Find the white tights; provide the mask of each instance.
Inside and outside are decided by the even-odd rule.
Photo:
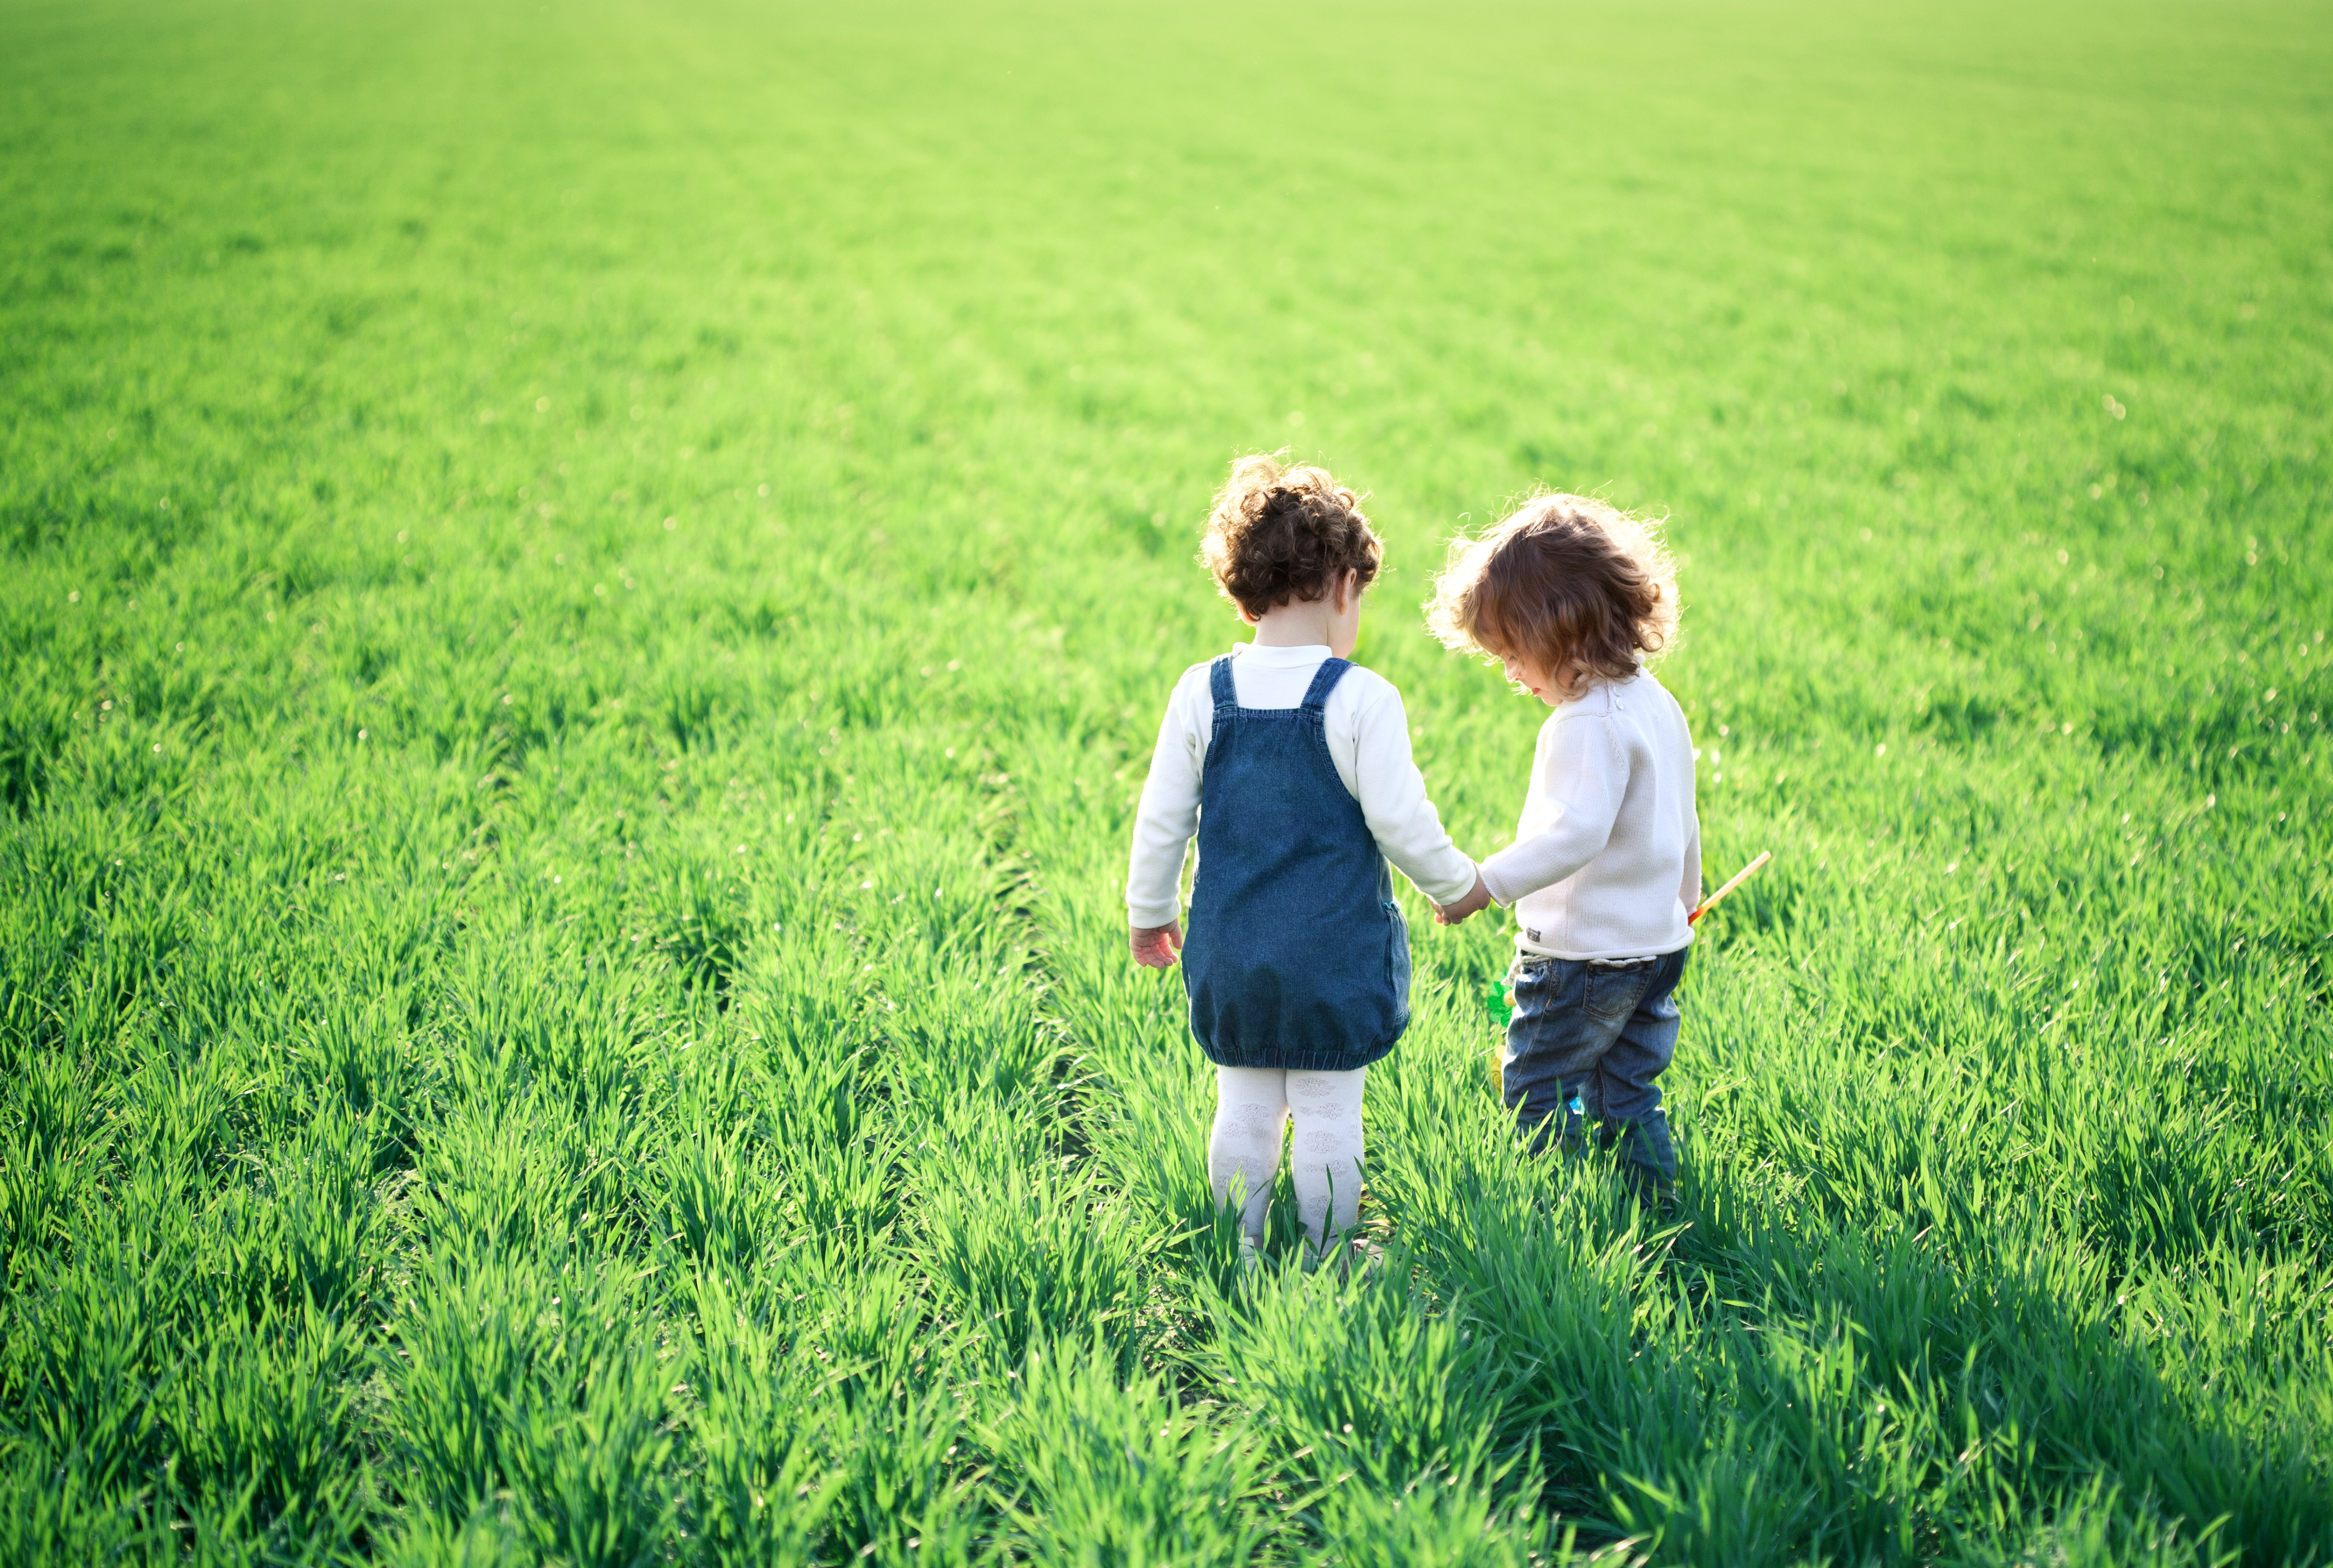
[[[1209,1177],[1218,1206],[1233,1200],[1237,1187],[1243,1229],[1259,1245],[1263,1238],[1272,1189],[1279,1165],[1283,1127],[1293,1114],[1292,1175],[1300,1222],[1316,1255],[1322,1250],[1324,1221],[1339,1233],[1351,1231],[1357,1224],[1363,1150],[1361,1110],[1366,1067],[1339,1073],[1217,1066],[1218,1102],[1209,1146]]]

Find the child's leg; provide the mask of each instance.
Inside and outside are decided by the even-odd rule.
[[[1641,1186],[1666,1186],[1675,1181],[1677,1164],[1656,1079],[1673,1059],[1681,1020],[1672,995],[1684,972],[1689,949],[1682,949],[1649,964],[1646,986],[1612,1044],[1596,1066],[1592,1093],[1603,1124],[1598,1136],[1601,1148],[1617,1148]]]
[[[1503,1099],[1522,1130],[1531,1134],[1532,1153],[1557,1147],[1577,1153],[1585,1150],[1585,1120],[1596,1108],[1570,1109],[1592,1094],[1595,1066],[1611,1043],[1620,1021],[1589,1012],[1590,967],[1584,962],[1534,957],[1520,962],[1514,973],[1514,1007],[1503,1059]]]
[[[1283,1129],[1289,1113],[1283,1070],[1217,1066],[1218,1102],[1209,1146],[1209,1176],[1218,1207],[1238,1197],[1244,1233],[1259,1246],[1263,1241],[1272,1185],[1279,1167]]]
[[[1331,1231],[1339,1236],[1356,1229],[1362,1178],[1363,1142],[1361,1111],[1366,1067],[1344,1072],[1290,1071],[1286,1075],[1289,1101],[1294,1121],[1291,1147],[1291,1172],[1301,1223],[1315,1257],[1324,1255]]]

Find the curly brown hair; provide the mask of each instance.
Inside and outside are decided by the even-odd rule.
[[[1496,658],[1530,658],[1559,676],[1571,668],[1612,679],[1622,679],[1675,643],[1679,611],[1675,566],[1652,525],[1599,500],[1564,494],[1535,496],[1476,539],[1455,539],[1428,611],[1429,623],[1445,645]]]
[[[1366,589],[1380,569],[1382,545],[1359,507],[1359,497],[1322,468],[1310,466],[1283,467],[1279,455],[1255,455],[1238,459],[1216,496],[1206,525],[1200,559],[1212,572],[1220,592],[1253,618],[1291,601],[1313,601],[1327,596],[1346,571],[1357,572],[1357,588]]]

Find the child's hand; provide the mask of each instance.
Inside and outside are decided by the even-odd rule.
[[[1478,871],[1474,888],[1462,899],[1449,905],[1435,905],[1437,923],[1446,926],[1455,926],[1490,905],[1493,900],[1486,883]]]
[[[1179,921],[1157,928],[1131,929],[1130,942],[1133,959],[1142,967],[1159,968],[1171,967],[1176,962],[1182,942]]]

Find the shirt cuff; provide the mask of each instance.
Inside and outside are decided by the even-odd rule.
[[[1513,890],[1503,876],[1497,865],[1499,856],[1494,856],[1482,863],[1479,869],[1482,878],[1494,902],[1502,908],[1511,908],[1523,893],[1531,890]]]
[[[1448,874],[1446,880],[1439,880],[1433,886],[1418,883],[1419,890],[1438,906],[1445,906],[1457,902],[1472,892],[1480,870],[1472,860],[1462,855],[1458,861],[1463,870],[1454,868]]]
[[[1128,900],[1129,928],[1137,929],[1157,929],[1179,921],[1181,911],[1180,902],[1157,906],[1138,906]]]

